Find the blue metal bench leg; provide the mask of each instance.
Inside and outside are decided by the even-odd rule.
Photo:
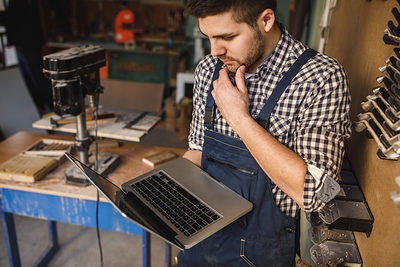
[[[16,235],[15,226],[14,221],[13,214],[4,212],[2,207],[1,198],[0,199],[0,210],[3,224],[4,236],[5,234],[6,243],[8,254],[9,259],[10,267],[19,267],[21,266],[18,246]],[[1,197],[1,192],[0,195]]]
[[[47,266],[50,261],[59,249],[58,239],[57,230],[57,225],[55,221],[50,220],[48,221],[49,237],[49,245],[48,247],[45,251],[40,257],[36,264],[34,266],[42,267],[43,266]]]
[[[20,267],[21,265],[17,240],[14,221],[13,214],[4,212],[1,205],[1,198],[0,201],[0,210],[2,218],[4,231],[6,242],[9,259],[10,267]],[[34,266],[46,266],[59,248],[58,241],[56,222],[49,220],[49,241],[50,245],[46,251],[42,255],[38,261]]]
[[[151,244],[150,237],[150,233],[143,229],[142,238],[142,251],[143,267],[150,267],[151,263],[151,256],[150,252]]]
[[[170,267],[171,267],[171,246],[170,244],[166,242],[165,245],[165,266]]]

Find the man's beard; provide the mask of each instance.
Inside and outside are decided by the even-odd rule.
[[[241,65],[245,66],[247,71],[250,67],[254,67],[252,66],[260,61],[259,60],[263,55],[265,46],[263,37],[259,29],[257,27],[255,31],[254,45],[252,45],[246,56],[243,61],[234,58],[223,56],[219,57],[223,60],[229,60],[235,62],[232,64],[227,65],[228,75],[232,78],[234,78],[237,70]]]

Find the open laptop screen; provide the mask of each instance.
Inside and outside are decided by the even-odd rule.
[[[103,193],[108,200],[113,202],[114,203],[118,203],[119,197],[117,199],[117,192],[121,191],[121,189],[110,181],[99,174],[95,172],[84,164],[77,160],[71,157],[76,166],[85,174],[90,177],[90,181]]]
[[[64,153],[82,172],[89,180],[111,203],[124,217],[128,218],[151,232],[161,237],[167,241],[183,249],[183,246],[175,239],[176,233],[164,223],[134,195],[128,191],[128,194],[124,192],[117,186],[110,181],[67,153]]]

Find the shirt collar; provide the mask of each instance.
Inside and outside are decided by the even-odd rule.
[[[263,76],[263,73],[266,71],[273,73],[277,73],[281,72],[289,56],[291,49],[293,45],[293,40],[292,38],[286,29],[281,23],[277,22],[278,25],[281,30],[281,37],[277,44],[273,50],[263,61],[257,68],[256,73],[247,74],[246,78],[249,77],[249,78],[253,76],[257,73],[261,76]]]

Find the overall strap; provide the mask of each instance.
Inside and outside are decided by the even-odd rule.
[[[223,65],[223,62],[219,59],[218,59],[212,78],[212,79],[209,91],[207,97],[205,109],[205,118],[204,123],[207,128],[212,128],[213,123],[215,114],[215,102],[213,98],[211,93],[213,89],[213,82],[219,78],[219,72]]]
[[[256,120],[263,128],[268,129],[269,126],[270,116],[276,104],[287,87],[299,71],[304,64],[318,52],[312,49],[308,49],[302,53],[281,80],[277,84],[275,88],[260,112]]]

